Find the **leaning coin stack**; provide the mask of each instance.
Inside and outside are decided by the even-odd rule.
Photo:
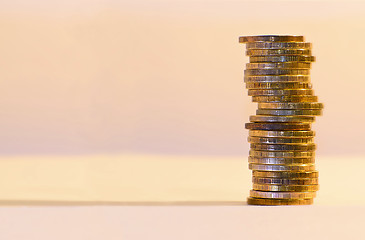
[[[311,124],[315,121],[315,117],[322,114],[323,103],[318,103],[317,96],[314,95],[310,81],[310,71],[311,63],[315,61],[315,57],[311,55],[311,43],[304,42],[304,36],[263,35],[265,36],[247,36],[239,38],[239,42],[246,44],[246,53],[250,58],[250,62],[246,66],[244,79],[249,96],[252,96],[252,101],[258,103],[258,108],[255,115],[250,117],[250,122],[245,125],[249,132],[248,140],[251,145],[249,156],[249,167],[252,171],[253,188],[248,199],[248,204],[257,205],[303,205],[312,204],[318,188],[318,173],[315,169],[314,160],[316,145],[312,142],[315,134],[311,129]]]

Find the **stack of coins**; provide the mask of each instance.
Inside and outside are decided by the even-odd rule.
[[[311,43],[304,42],[304,36],[292,36],[266,35],[264,36],[247,36],[239,38],[239,42],[246,44],[246,53],[250,58],[250,62],[246,66],[244,79],[249,96],[252,96],[252,101],[258,103],[258,108],[255,115],[250,117],[250,122],[245,125],[249,132],[248,140],[251,145],[249,156],[249,167],[252,171],[253,188],[248,199],[248,204],[259,205],[303,205],[312,204],[318,188],[318,173],[315,169],[314,160],[316,145],[312,142],[315,134],[311,129],[311,125],[315,120],[315,116],[321,115],[323,104],[318,102],[317,96],[314,95],[310,81],[310,71],[311,63],[315,61],[315,57],[311,55]]]

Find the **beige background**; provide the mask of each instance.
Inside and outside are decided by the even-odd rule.
[[[238,44],[238,35],[267,34],[302,34],[314,45],[313,52],[318,61],[313,64],[312,76],[315,92],[325,105],[324,116],[319,118],[314,127],[317,131],[318,155],[364,155],[363,138],[365,130],[362,126],[365,117],[364,100],[364,73],[365,4],[361,2],[354,3],[342,2],[260,2],[256,3],[236,1],[94,1],[77,1],[56,2],[40,1],[16,1],[0,2],[0,24],[1,28],[0,47],[0,155],[112,154],[116,153],[241,156],[247,153],[248,145],[245,138],[247,134],[243,127],[250,114],[254,114],[255,104],[251,103],[242,81],[244,65],[248,60],[244,55],[245,46]]]

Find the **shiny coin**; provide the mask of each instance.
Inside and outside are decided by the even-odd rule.
[[[315,57],[313,56],[293,55],[283,55],[279,56],[251,56],[250,59],[250,63],[269,62],[313,62],[315,61]]]
[[[313,86],[309,83],[288,82],[247,82],[246,84],[246,88],[251,89],[301,89],[305,88],[309,89]],[[255,97],[261,97],[259,96],[252,96]]]
[[[282,62],[278,63],[247,63],[246,65],[246,69],[310,69],[311,65],[311,63],[307,62]]]
[[[303,42],[250,42],[246,43],[246,49],[311,49],[311,43]]]
[[[258,184],[265,184],[284,185],[309,185],[318,184],[318,178],[294,178],[296,179],[290,178],[263,178],[253,177],[252,180],[253,183]]]
[[[313,93],[314,93],[312,89],[277,89],[273,90],[269,89],[249,89],[248,91],[248,95],[251,96],[291,96],[289,97],[300,95],[313,95]]]
[[[265,164],[288,165],[308,164],[314,164],[315,160],[314,158],[265,158],[249,157],[248,160],[249,163],[258,164]]]
[[[299,172],[287,171],[253,171],[251,176],[258,177],[277,178],[316,178],[319,176],[318,171]]]
[[[263,56],[282,55],[305,55],[309,56],[312,54],[310,49],[249,49],[246,51],[246,55],[251,56]]]
[[[282,96],[252,96],[252,100],[253,102],[266,103],[272,103],[291,102],[295,102],[293,103],[302,102],[309,102],[311,103],[319,101],[317,96],[309,95],[294,95],[286,96],[280,95]],[[273,105],[265,104],[261,105],[259,104],[259,108],[261,108],[260,106],[275,106]],[[300,104],[296,104],[299,106],[300,106]],[[276,105],[279,106],[279,104]],[[304,106],[304,104],[301,105]]]
[[[254,130],[250,130],[249,132],[249,136],[264,137],[278,137],[295,138],[315,137],[315,132],[313,131],[266,131]]]
[[[302,199],[313,198],[317,195],[316,194],[315,192],[269,192],[252,190],[250,192],[250,197],[259,198],[266,198],[285,199]]]
[[[248,142],[253,143],[273,144],[306,144],[313,143],[313,138],[285,138],[261,137],[248,137]]]
[[[247,199],[247,204],[250,205],[261,205],[270,206],[289,205],[309,205],[313,204],[313,200],[312,198],[306,199],[276,199],[258,198],[254,198],[250,197],[248,198]]]
[[[239,41],[240,43],[255,42],[304,42],[304,36],[299,36],[281,35],[260,35],[256,36],[243,36],[239,37]]]
[[[244,82],[308,82],[310,81],[310,77],[307,75],[267,75],[269,76],[264,75],[261,75],[257,76],[244,76]]]
[[[247,76],[266,75],[308,75],[310,74],[310,70],[308,69],[246,69],[248,70],[244,70],[245,75]]]
[[[277,116],[259,115],[253,115],[255,116],[250,116],[250,121],[253,122],[280,122],[285,123],[290,122],[307,123],[311,123],[315,121],[315,117],[313,116]]]
[[[259,103],[258,105],[259,109],[323,109],[323,105],[322,103],[308,102],[296,102],[292,101],[294,102],[281,102]]]
[[[281,191],[288,192],[286,191],[292,192],[290,191],[299,192],[311,192],[318,191],[319,189],[319,185],[277,185],[257,184],[253,184],[253,190],[264,191]]]
[[[315,152],[313,151],[302,151],[304,152],[296,151],[264,151],[250,150],[249,152],[249,156],[254,157],[262,157],[266,158],[270,157],[285,158],[294,158],[299,157],[297,158],[313,157],[315,156]]]
[[[255,143],[251,143],[251,150],[262,151],[315,151],[316,147],[317,146],[313,143],[307,144],[295,144],[297,145],[291,144],[267,144]]]
[[[246,123],[245,126],[246,129],[257,130],[310,130],[311,128],[311,124],[309,123],[265,123],[254,122],[250,123]]]
[[[257,115],[266,115],[283,116],[298,115],[317,116],[322,115],[322,110],[318,109],[314,109],[309,110],[305,109],[295,110],[286,110],[278,109],[280,110],[274,109],[257,109],[256,112]]]
[[[315,169],[315,165],[304,164],[302,165],[274,165],[256,164],[251,164],[250,162],[249,167],[249,169],[259,171],[314,171]]]

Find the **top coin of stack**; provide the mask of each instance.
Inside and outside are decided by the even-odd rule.
[[[248,140],[251,144],[249,160],[249,167],[253,172],[253,188],[248,199],[248,204],[261,205],[292,205],[311,204],[318,188],[318,173],[315,169],[314,160],[314,153],[316,146],[313,142],[314,133],[311,129],[311,124],[315,121],[315,117],[322,114],[323,104],[318,102],[318,98],[314,95],[310,81],[310,71],[311,63],[315,61],[315,57],[311,55],[311,43],[304,42],[304,36],[261,35],[263,36],[245,36],[239,38],[239,43],[246,43],[246,54],[250,57],[250,61],[246,66],[244,81],[248,90],[248,95],[252,97],[253,102],[258,102],[257,115],[250,117],[250,123],[246,123],[246,128],[250,130]]]

